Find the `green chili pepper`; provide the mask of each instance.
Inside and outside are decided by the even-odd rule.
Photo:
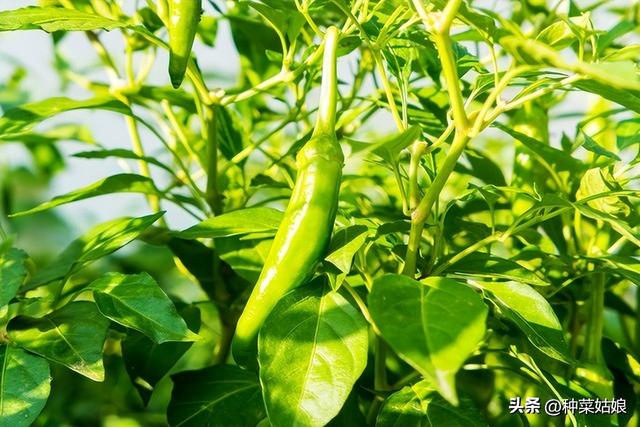
[[[238,322],[232,348],[234,357],[240,365],[249,360],[255,349],[257,335],[264,321],[282,296],[292,289],[304,283],[311,277],[317,264],[324,257],[336,215],[344,157],[335,133],[336,97],[337,87],[336,66],[338,30],[332,27],[327,30],[325,38],[320,104],[316,126],[310,139],[298,153],[296,158],[297,176],[292,195],[281,224],[276,234],[262,271]]]
[[[182,83],[186,71],[202,10],[201,0],[169,0],[168,3],[169,20],[168,25],[170,53],[169,72],[170,78],[174,88],[178,88]]]

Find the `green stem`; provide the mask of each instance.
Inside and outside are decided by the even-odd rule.
[[[455,61],[451,39],[448,33],[442,33],[438,32],[433,35],[434,40],[441,59],[443,73],[449,94],[453,118],[458,133],[466,133],[468,126],[468,120],[460,87],[460,83],[457,71],[457,66]]]
[[[218,139],[216,107],[215,105],[204,106],[206,110],[204,115],[206,120],[205,127],[206,130],[205,135],[207,141],[208,159],[208,170],[205,194],[205,198],[214,215],[219,215],[222,211],[220,204],[220,196],[218,186]]]
[[[593,288],[589,300],[589,316],[586,329],[585,344],[582,360],[588,363],[599,364],[603,363],[603,357],[601,347],[604,319],[603,320],[605,287],[605,277],[604,273],[598,273],[593,276]]]
[[[420,243],[425,223],[431,213],[432,209],[454,168],[460,156],[463,152],[470,138],[463,134],[457,132],[448,154],[444,160],[441,167],[429,188],[412,215],[411,223],[411,227],[403,274],[413,277],[415,274]]]
[[[418,140],[412,146],[409,168],[409,210],[412,211],[418,206],[420,199],[420,189],[418,183],[420,164],[421,159],[427,149],[427,145],[424,141]]]
[[[376,335],[375,340],[375,348],[374,353],[375,357],[374,362],[374,387],[376,391],[386,391],[388,388],[388,381],[386,367],[386,358],[387,348],[386,344],[381,337]]]
[[[397,127],[401,131],[405,129],[401,116],[399,113],[396,105],[392,87],[382,61],[379,51],[372,49],[371,52],[375,62],[377,71],[380,76],[383,88],[392,116]]]
[[[336,59],[337,55],[337,49],[339,38],[339,30],[335,27],[329,27],[325,33],[321,91],[316,124],[312,137],[323,135],[331,135],[335,134],[335,120],[337,104],[337,63]]]

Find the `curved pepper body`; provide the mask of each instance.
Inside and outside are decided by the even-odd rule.
[[[184,78],[191,53],[202,9],[201,0],[168,0],[168,4],[169,20],[168,25],[170,53],[169,70],[170,79],[174,88],[178,88],[181,84]]]
[[[292,195],[261,273],[237,324],[232,349],[235,360],[240,364],[250,364],[250,358],[255,350],[256,339],[261,326],[276,304],[287,292],[303,284],[313,275],[315,268],[325,254],[330,238],[337,210],[344,157],[335,134],[336,82],[336,54],[338,34],[336,28],[329,28],[325,40],[325,47],[322,88],[318,120],[312,137],[298,153],[296,158],[297,176]]]
[[[299,152],[297,160],[298,174],[291,199],[282,222],[277,232],[263,269],[254,289],[237,324],[233,351],[237,361],[245,360],[253,351],[253,344],[260,327],[279,300],[289,291],[305,283],[311,276],[318,262],[322,259],[328,246],[337,210],[339,189],[342,174],[343,158],[338,144],[329,137],[319,137],[308,142],[304,149]]]

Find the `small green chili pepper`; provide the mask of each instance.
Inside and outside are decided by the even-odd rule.
[[[339,33],[334,26],[327,30],[324,43],[324,53],[320,102],[316,126],[310,140],[301,148],[296,157],[297,175],[292,195],[259,278],[251,294],[237,325],[232,348],[235,361],[243,365],[249,360],[255,349],[257,335],[263,323],[278,301],[289,291],[307,281],[325,254],[330,238],[336,214],[344,157],[335,133],[335,124],[337,89],[336,62]]]
[[[168,0],[169,18],[168,27],[170,52],[169,73],[172,84],[174,88],[178,88],[182,83],[186,71],[202,10],[201,0]]]

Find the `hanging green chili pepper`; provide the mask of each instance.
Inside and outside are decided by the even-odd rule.
[[[327,30],[324,43],[324,54],[321,91],[317,122],[311,138],[298,153],[296,158],[297,176],[292,195],[260,276],[238,322],[232,348],[236,362],[241,363],[248,361],[255,348],[257,334],[267,316],[284,294],[308,280],[326,251],[335,219],[344,158],[335,134],[336,99],[337,92],[336,55],[339,34],[337,28],[332,27]]]
[[[169,14],[168,28],[170,53],[169,73],[172,84],[174,88],[178,88],[182,82],[186,71],[202,10],[201,0],[168,0]]]

